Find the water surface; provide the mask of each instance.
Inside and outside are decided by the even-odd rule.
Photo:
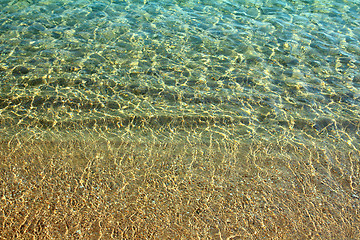
[[[44,221],[60,224],[59,236],[89,238],[84,234],[88,222],[78,224],[76,219],[98,219],[110,229],[120,231],[116,221],[122,222],[122,238],[130,238],[154,228],[154,238],[173,237],[213,238],[222,234],[230,239],[231,234],[244,232],[242,236],[279,237],[282,229],[294,238],[355,239],[358,223],[359,190],[360,64],[360,3],[356,0],[321,1],[313,0],[232,0],[190,1],[178,0],[112,0],[91,1],[87,0],[0,0],[0,138],[3,202],[9,214],[24,211],[24,215],[35,216],[27,229]],[[75,228],[61,225],[52,209],[63,209],[65,222],[73,221]],[[37,206],[42,203],[54,218],[41,220]],[[79,199],[88,199],[75,211],[72,203]],[[2,219],[3,232],[10,231],[6,220]],[[50,230],[46,238],[55,237]],[[38,194],[34,194],[40,186],[44,187]]]

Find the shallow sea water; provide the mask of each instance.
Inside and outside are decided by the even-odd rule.
[[[216,0],[189,1],[179,0],[132,0],[103,0],[99,1],[79,0],[0,0],[0,137],[12,144],[14,137],[60,141],[68,138],[94,136],[94,131],[107,141],[155,142],[176,144],[181,142],[210,144],[214,142],[250,143],[287,143],[291,145],[310,146],[321,150],[329,163],[342,162],[338,158],[329,156],[328,151],[360,152],[360,126],[360,3],[356,0],[321,1],[315,0],[248,0],[244,1]],[[358,176],[358,167],[338,164],[346,169],[345,175]],[[358,199],[358,185],[348,191]]]
[[[2,1],[0,25],[1,75],[2,79],[0,96],[1,120],[14,124],[44,128],[75,124],[93,124],[99,120],[118,129],[128,127],[182,129],[190,128],[205,135],[227,138],[242,138],[284,136],[300,141],[327,132],[356,145],[359,139],[359,99],[360,75],[359,71],[360,5],[355,1],[120,1],[29,1]]]

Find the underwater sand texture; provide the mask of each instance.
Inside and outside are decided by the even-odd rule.
[[[256,142],[250,144],[218,141],[209,145],[175,142],[160,144],[149,141],[138,143],[127,141],[109,141],[105,139],[98,140],[80,136],[71,140],[39,140],[35,137],[22,141],[18,139],[1,143],[0,160],[1,179],[0,184],[2,190],[1,201],[0,233],[4,239],[32,238],[41,239],[56,238],[85,239],[276,239],[359,239],[359,152],[340,145],[338,149],[321,150],[316,147],[283,143],[276,144]]]
[[[292,0],[237,1],[215,0],[211,1],[83,0],[76,1],[32,0],[13,1],[0,0],[0,237],[6,239],[28,238],[145,239],[355,239],[359,238],[359,166],[360,90],[360,4],[356,0],[340,1]]]

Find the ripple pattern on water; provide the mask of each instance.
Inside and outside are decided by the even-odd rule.
[[[144,128],[171,122],[173,127],[183,128],[182,121],[193,119],[186,124],[208,132],[220,127],[223,134],[228,137],[273,135],[279,133],[305,136],[315,136],[323,133],[348,136],[356,142],[359,138],[359,117],[360,57],[359,52],[360,29],[359,4],[355,1],[339,2],[325,1],[221,1],[88,1],[2,1],[0,24],[1,77],[0,106],[2,120],[32,126],[57,126],[91,121],[124,122],[119,127],[134,123],[128,119],[141,119]],[[200,124],[205,118],[207,123],[205,128]]]

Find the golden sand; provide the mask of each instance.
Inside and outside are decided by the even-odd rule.
[[[343,145],[337,149],[324,149],[299,144],[254,142],[249,143],[231,142],[194,143],[188,142],[139,142],[108,140],[90,137],[86,139],[43,140],[16,138],[0,142],[0,239],[7,239],[285,239],[360,239],[360,223],[359,152]]]

